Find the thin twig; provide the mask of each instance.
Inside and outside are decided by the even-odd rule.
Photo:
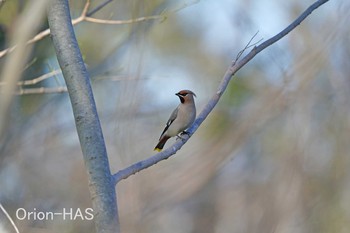
[[[113,0],[108,0],[101,4],[91,11],[89,13],[88,11],[90,4],[90,0],[87,1],[80,16],[72,20],[72,24],[75,25],[80,23],[84,21],[88,22],[113,25],[127,24],[146,21],[149,20],[153,20],[160,19],[164,20],[167,16],[163,13],[159,15],[147,16],[126,20],[111,20],[97,19],[90,16],[95,13],[112,1]],[[34,43],[50,35],[50,29],[46,29],[36,35],[31,39],[26,42],[26,46],[27,45]],[[13,46],[0,51],[0,58],[14,51],[17,47],[17,45]],[[175,13],[181,10],[198,2],[198,0],[196,0],[190,3],[185,4],[173,10],[167,12]]]
[[[65,86],[62,86],[58,87],[54,87],[50,88],[48,87],[32,88],[20,89],[16,94],[16,95],[20,95],[37,94],[51,94],[62,93],[66,93],[67,91],[67,87]]]
[[[254,47],[247,55],[237,62],[233,62],[226,72],[219,86],[217,91],[214,95],[209,101],[201,112],[196,119],[193,125],[186,131],[189,133],[183,136],[183,140],[179,140],[174,143],[171,147],[144,160],[138,162],[130,166],[119,171],[113,175],[115,185],[116,184],[123,179],[125,179],[132,175],[145,169],[163,160],[167,159],[176,153],[188,140],[198,128],[206,118],[216,105],[227,87],[234,74],[239,70],[260,52],[269,46],[273,44],[285,36],[295,28],[309,15],[316,9],[320,6],[329,1],[330,0],[319,0],[314,3],[305,10],[298,18],[282,31],[276,35],[259,45]],[[252,40],[248,41],[248,47],[244,48],[242,53],[239,53],[239,58],[245,50],[249,47]]]
[[[256,37],[259,32],[260,31],[257,31],[248,42],[244,48],[237,54],[236,58],[233,62],[234,65],[239,59],[242,55],[247,49],[252,47],[255,46],[263,40],[261,39],[258,41],[252,44],[251,45],[252,40]]]
[[[90,0],[87,0],[84,7],[82,12],[81,15],[82,16],[86,16],[87,14],[87,12],[89,8],[90,4]]]
[[[102,3],[86,14],[86,16],[90,17],[91,16],[100,10],[108,4],[114,0],[108,0]]]
[[[42,75],[38,77],[31,80],[27,80],[18,82],[17,86],[18,85],[23,85],[25,86],[30,85],[34,85],[45,80],[54,76],[62,73],[62,72],[59,68],[58,70],[54,70],[48,73]]]
[[[154,20],[159,19],[163,20],[167,18],[167,13],[174,13],[178,12],[183,9],[190,6],[195,4],[199,2],[199,0],[197,0],[190,3],[184,4],[172,10],[163,12],[159,15],[146,16],[132,19],[126,20],[111,20],[99,19],[87,16],[89,15],[89,14],[84,17],[84,21],[95,23],[106,24],[116,25],[123,24],[128,24],[146,21],[149,20]]]
[[[84,20],[88,22],[103,24],[117,25],[124,24],[129,24],[134,23],[141,22],[149,20],[159,19],[163,19],[166,17],[162,15],[155,15],[153,16],[149,16],[141,17],[133,19],[127,20],[108,20],[100,19],[89,17],[85,17]]]
[[[36,78],[30,80],[26,80],[17,82],[17,85],[20,86],[34,85],[47,79],[61,73],[61,72],[60,68],[59,70],[54,70],[48,73],[42,75]],[[4,82],[0,82],[0,86],[3,86],[8,84]]]
[[[8,218],[16,232],[17,233],[19,233],[19,231],[13,220],[6,210],[0,202],[0,208],[3,212],[7,218]]]

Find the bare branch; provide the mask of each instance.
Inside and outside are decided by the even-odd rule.
[[[166,19],[167,16],[163,13],[159,15],[147,16],[126,20],[111,20],[97,19],[90,16],[97,12],[99,10],[112,1],[113,0],[108,0],[97,7],[93,10],[89,12],[88,11],[90,4],[90,0],[87,1],[80,16],[77,18],[72,20],[72,24],[75,25],[80,23],[84,21],[88,22],[114,25],[127,24],[146,21],[149,20]],[[44,38],[50,34],[50,29],[46,29],[39,33],[31,39],[26,42],[26,46],[27,45],[34,43]],[[198,2],[198,0],[196,0],[190,3],[185,4],[173,10],[166,12],[169,13],[175,13],[181,10]],[[13,46],[0,51],[0,58],[14,51],[17,47],[17,45]]]
[[[8,219],[9,219],[10,222],[14,228],[16,232],[17,233],[19,233],[19,231],[13,220],[6,210],[0,202],[0,208]]]
[[[63,86],[59,86],[61,87],[57,87],[49,88],[48,87],[32,88],[22,89],[15,94],[19,95],[38,94],[49,94],[62,93],[66,93],[67,91],[67,87]]]
[[[30,85],[34,85],[45,80],[54,76],[58,74],[60,74],[63,72],[60,69],[58,70],[54,70],[50,72],[40,76],[31,80],[27,80],[18,82],[17,86],[18,85],[25,85],[23,86]]]
[[[28,88],[23,89],[22,87],[25,86],[34,85],[58,74],[62,73],[63,72],[59,69],[60,70],[54,70],[31,80],[29,80],[21,81],[17,82],[17,86],[19,86],[20,90],[13,93],[17,95],[38,94],[48,94],[59,93],[63,93],[67,92],[67,87],[65,86],[51,87]],[[0,86],[4,86],[8,84],[5,82],[0,82]]]
[[[164,15],[153,15],[155,16],[151,16],[141,17],[137,18],[128,20],[108,20],[100,19],[89,17],[85,17],[84,20],[88,22],[103,24],[118,25],[123,24],[127,24],[141,22],[149,20],[162,19],[166,18],[165,17]]]
[[[90,17],[91,16],[100,10],[108,4],[114,0],[108,0],[102,3],[92,10],[86,14],[86,15]]]
[[[50,35],[50,30],[49,28],[47,29],[42,31],[36,35],[31,39],[26,42],[26,45],[29,45],[34,43],[44,38],[49,35]],[[90,0],[87,0],[87,1],[83,9],[81,16],[73,20],[72,19],[72,24],[75,25],[83,21],[86,16],[88,8],[90,4]],[[17,45],[15,45],[13,46],[8,48],[1,51],[0,52],[0,58],[14,51],[17,47]]]
[[[248,42],[244,48],[237,54],[236,58],[233,63],[233,64],[236,63],[243,54],[247,49],[252,47],[255,46],[263,40],[261,39],[258,41],[252,44],[251,45],[252,40],[256,37],[259,31],[257,31]]]
[[[35,32],[39,26],[42,18],[44,15],[44,11],[46,7],[47,1],[42,0],[38,0],[33,2],[28,8],[26,8],[19,18],[20,19],[16,22],[12,36],[11,44],[16,44],[18,48],[5,62],[2,70],[0,76],[4,82],[8,83],[7,84],[6,88],[1,88],[0,99],[0,137],[1,137],[7,125],[6,122],[9,116],[9,110],[13,100],[13,94],[16,89],[17,85],[17,81],[20,79],[22,70],[25,65],[26,60],[29,56],[31,47],[29,46],[25,46],[26,41],[33,36],[33,32]]]
[[[237,60],[233,61],[231,65],[227,70],[219,86],[217,91],[214,95],[209,101],[201,112],[198,116],[193,125],[187,130],[188,134],[183,135],[183,140],[179,140],[174,143],[171,147],[153,156],[144,160],[138,162],[126,168],[119,171],[113,175],[115,184],[116,184],[120,181],[157,163],[168,158],[176,153],[188,140],[198,128],[217,104],[228,85],[234,74],[239,70],[252,59],[260,52],[269,46],[273,44],[285,36],[295,28],[309,15],[316,9],[320,6],[324,4],[330,0],[319,0],[314,3],[310,6],[293,22],[287,27],[279,33],[271,38],[267,40],[258,46],[254,47],[247,55],[237,62]],[[250,44],[256,33],[244,49],[238,53],[237,58],[239,58],[246,49],[250,47]]]
[[[21,81],[17,82],[17,85],[20,86],[34,85],[47,79],[61,73],[61,72],[60,68],[59,70],[54,70],[48,73],[42,75],[36,78],[29,80]],[[3,86],[8,84],[5,82],[0,82],[0,86]]]
[[[95,23],[106,24],[116,25],[123,24],[128,24],[146,21],[149,20],[155,20],[159,19],[163,20],[167,18],[166,12],[167,13],[175,13],[185,8],[200,2],[197,0],[190,3],[184,4],[175,9],[174,9],[170,11],[166,11],[159,15],[147,16],[136,18],[128,20],[109,20],[99,19],[91,17],[85,16],[84,21]]]
[[[87,12],[89,8],[90,4],[90,0],[87,0],[85,5],[81,14],[81,16],[86,16],[87,14]]]

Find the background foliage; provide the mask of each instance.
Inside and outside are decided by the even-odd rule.
[[[349,34],[350,5],[346,0],[328,2],[288,36],[259,55],[238,73],[217,107],[187,144],[175,156],[121,182],[117,186],[119,210],[122,232],[327,232],[348,232],[350,228],[350,176],[349,172],[350,130]],[[197,95],[197,107],[199,111],[214,92],[227,67],[255,32],[259,31],[258,38],[267,39],[281,30],[313,1],[236,1],[230,0],[188,2],[182,1],[114,1],[92,16],[99,19],[122,20],[154,15],[163,17],[132,24],[111,25],[82,22],[75,26],[77,37],[92,79],[94,92],[107,146],[112,172],[151,155],[167,118],[178,102],[174,94],[181,89],[192,89]],[[13,217],[18,208],[45,211],[59,211],[63,208],[91,208],[86,175],[67,93],[45,94],[17,95],[12,107],[4,139],[0,145],[0,201]],[[58,68],[50,38],[46,37],[36,43],[21,80],[30,80]],[[21,221],[14,219],[22,232],[92,232],[93,221]],[[13,25],[31,1],[10,0],[0,4],[0,49],[7,48]],[[37,84],[20,88],[55,87],[64,85],[63,77],[59,74]],[[72,18],[79,17],[86,1],[71,1]],[[2,229],[12,229],[5,217],[0,213]],[[96,0],[91,2],[92,8],[102,2]],[[4,66],[5,56],[0,59],[0,67]],[[42,30],[47,29],[47,23],[42,21]]]

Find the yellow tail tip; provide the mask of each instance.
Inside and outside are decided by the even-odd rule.
[[[161,152],[163,150],[159,148],[154,148],[154,151]]]

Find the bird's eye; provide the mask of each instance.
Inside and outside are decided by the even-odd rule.
[[[185,93],[181,95],[186,96],[187,96],[188,93]]]

